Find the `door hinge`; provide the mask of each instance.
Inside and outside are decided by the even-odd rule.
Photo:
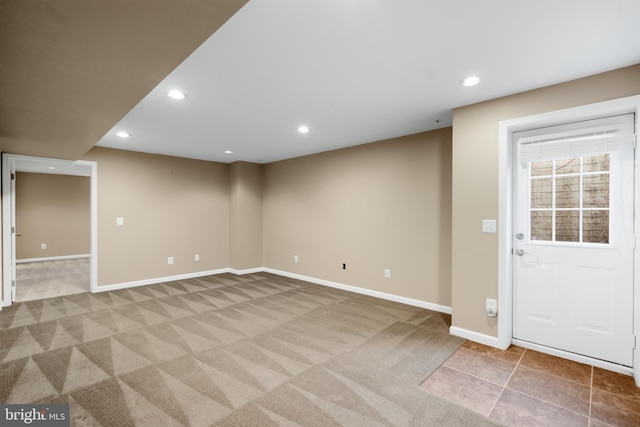
[[[14,280],[12,280],[11,283],[12,288],[15,288],[16,286],[16,281]]]
[[[9,179],[14,180],[15,180],[15,173],[11,173],[11,178]]]
[[[11,233],[15,233],[15,228],[13,225],[11,228]]]
[[[637,342],[636,335],[633,335],[632,338],[632,349],[635,349],[637,344],[636,344]]]

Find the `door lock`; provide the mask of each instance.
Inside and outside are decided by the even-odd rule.
[[[517,233],[515,237],[519,240],[523,240],[524,238],[524,234],[522,233]]]
[[[532,254],[529,252],[527,252],[523,249],[519,249],[515,251],[515,254],[519,256],[530,255]]]

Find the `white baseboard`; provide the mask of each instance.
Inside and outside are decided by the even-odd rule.
[[[95,292],[100,292],[109,291],[128,288],[147,285],[194,278],[232,272],[228,267],[220,269],[183,274],[179,275],[170,276],[147,279],[136,281],[126,282],[114,284],[97,286]]]
[[[177,275],[115,284],[98,286],[95,292],[101,292],[153,284],[206,276],[225,273],[230,273],[240,275],[261,273],[265,272],[305,281],[312,283],[366,295],[444,313],[451,314],[451,307],[441,305],[381,292],[307,276],[287,272],[264,267],[259,267],[255,268],[245,269],[240,270],[236,269],[228,268]]]
[[[436,304],[414,299],[381,292],[335,282],[278,270],[263,267],[262,271],[274,274],[305,281],[321,285],[366,295],[414,306],[448,314],[452,312],[451,307]]]
[[[456,336],[460,337],[479,343],[504,350],[509,347],[503,348],[500,345],[499,338],[491,336],[472,331],[457,327],[451,326],[449,330],[450,334]]]
[[[39,262],[51,261],[69,259],[90,258],[90,254],[81,254],[77,255],[68,255],[62,256],[46,257],[36,258],[20,259],[16,259],[16,264],[22,263]]]
[[[266,271],[264,267],[258,267],[256,268],[244,269],[240,270],[231,268],[228,269],[228,272],[238,275],[253,274],[262,272]]]

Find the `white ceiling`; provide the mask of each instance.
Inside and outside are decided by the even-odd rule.
[[[98,142],[99,146],[230,163],[236,161],[264,163],[450,126],[453,108],[640,63],[640,0],[447,0],[251,0],[150,93]],[[481,83],[473,87],[461,87],[460,80],[473,74],[481,76]],[[170,89],[179,89],[187,93],[187,99],[177,101],[166,96]],[[125,140],[114,135],[122,129],[133,135]],[[303,124],[310,128],[309,134],[299,134],[296,129]]]

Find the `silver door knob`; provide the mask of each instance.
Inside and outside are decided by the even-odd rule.
[[[519,256],[524,256],[526,254],[532,254],[528,252],[527,252],[522,249],[519,249],[515,251],[515,254]]]

